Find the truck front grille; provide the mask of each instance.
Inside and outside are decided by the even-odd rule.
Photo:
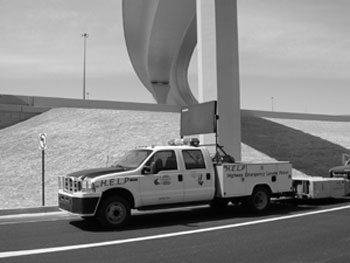
[[[74,178],[66,177],[64,177],[63,180],[63,185],[64,191],[71,193],[77,192],[81,191],[82,188],[81,181]]]

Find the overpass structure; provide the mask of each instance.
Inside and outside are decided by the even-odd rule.
[[[125,39],[130,59],[135,70],[139,78],[145,87],[150,91],[157,103],[162,104],[173,104],[185,106],[197,103],[197,100],[192,93],[190,89],[187,77],[187,72],[191,57],[197,41],[196,28],[196,0],[162,0],[158,1],[148,0],[127,0],[123,2],[123,18]]]
[[[218,100],[218,113],[220,117],[218,124],[219,135],[218,140],[219,144],[225,145],[225,150],[239,160],[241,159],[241,133],[238,53],[237,0],[211,0],[205,1],[197,0],[123,0],[123,17],[125,38],[130,60],[139,78],[145,87],[151,92],[157,103],[178,105],[183,107],[214,99]],[[193,95],[189,86],[187,74],[190,61],[196,44],[198,45],[198,99]]]

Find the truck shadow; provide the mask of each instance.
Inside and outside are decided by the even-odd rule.
[[[304,200],[293,200],[272,202],[270,209],[267,211],[259,214],[251,212],[242,206],[237,206],[229,205],[226,209],[217,210],[213,209],[208,206],[194,207],[178,209],[151,211],[133,214],[131,218],[128,226],[117,230],[110,230],[102,228],[95,219],[77,220],[69,222],[70,224],[84,231],[93,232],[100,232],[123,231],[179,226],[184,226],[191,229],[198,228],[203,224],[217,221],[219,224],[232,224],[255,220],[263,219],[275,216],[286,216],[301,213],[315,211],[321,208],[326,209],[338,204],[349,203],[349,199],[345,198],[343,199]]]
[[[294,168],[308,175],[315,176],[328,176],[330,168],[339,165],[341,161],[341,157],[343,153],[350,153],[348,149],[323,139],[283,125],[258,117],[248,117],[246,116],[241,118],[242,124],[242,142],[247,145],[279,161],[290,161]]]

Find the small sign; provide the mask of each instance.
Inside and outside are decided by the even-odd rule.
[[[47,148],[47,134],[45,133],[40,133],[39,136],[39,148],[42,150],[46,150]]]

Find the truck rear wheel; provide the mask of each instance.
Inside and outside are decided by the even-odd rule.
[[[260,212],[264,211],[268,209],[270,205],[270,192],[268,188],[266,187],[260,186],[255,188],[252,195],[251,196],[249,201],[251,209],[256,212]]]
[[[126,225],[130,217],[131,212],[130,204],[124,198],[116,196],[111,196],[102,201],[98,211],[98,219],[101,225],[108,228],[119,228]]]

